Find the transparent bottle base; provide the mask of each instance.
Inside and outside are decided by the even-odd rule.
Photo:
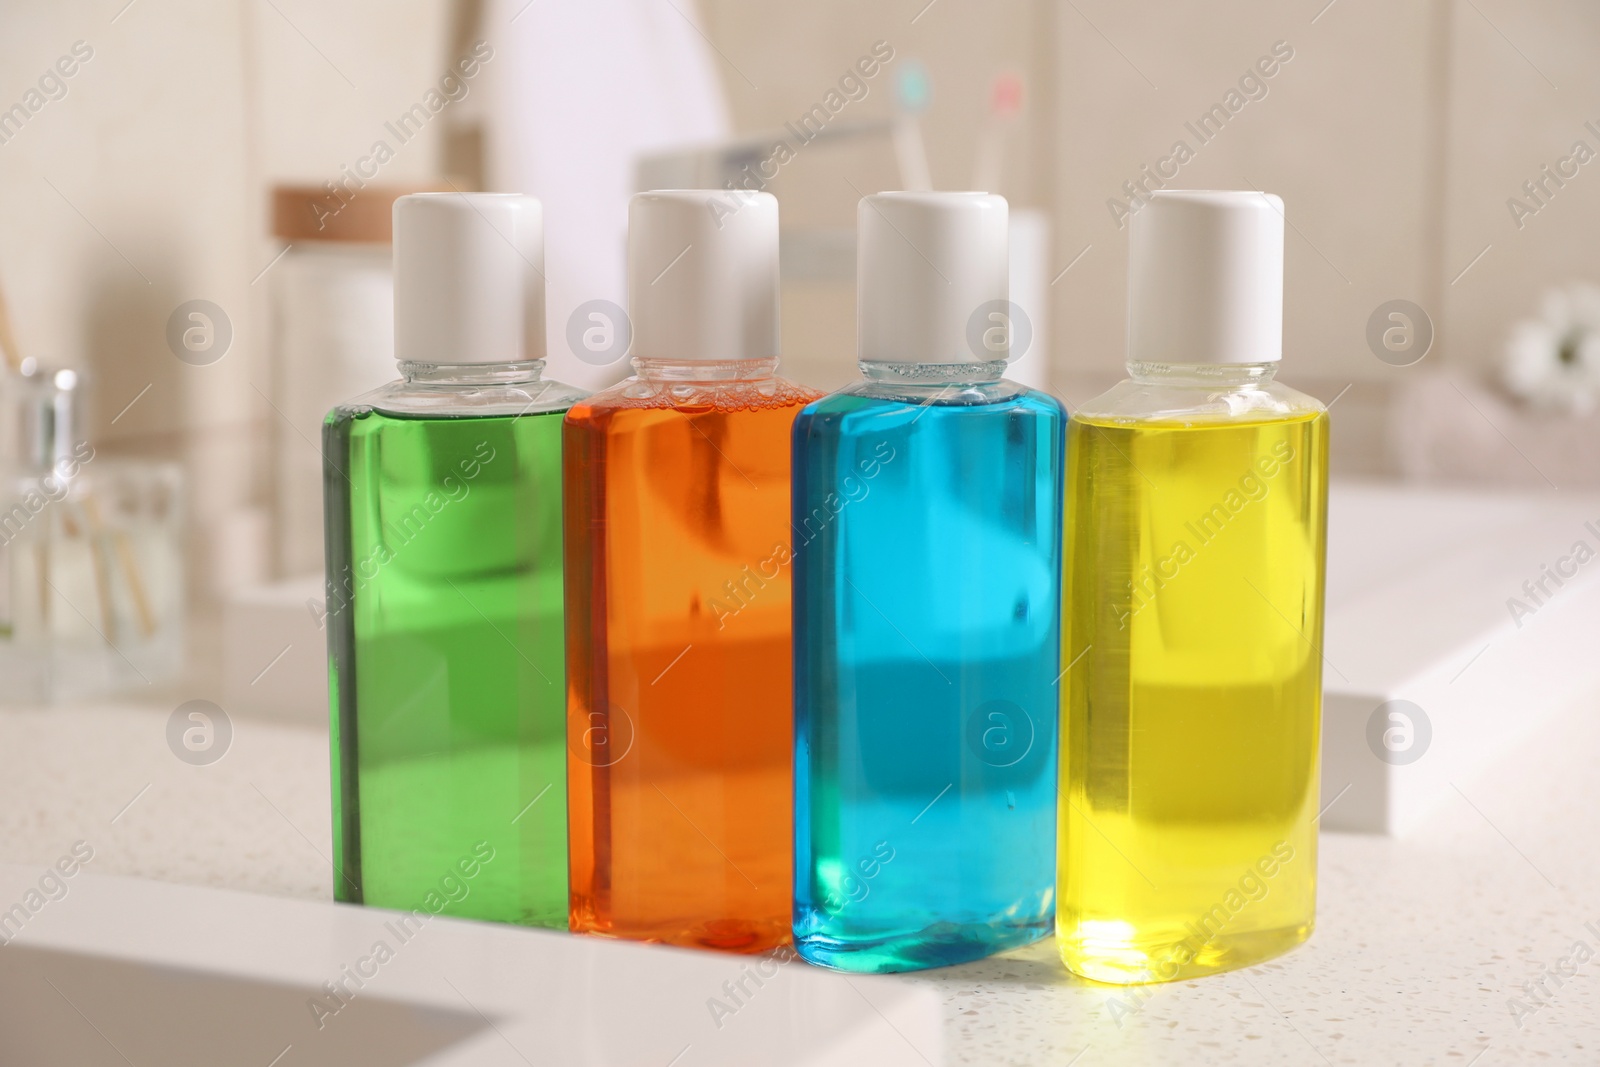
[[[621,928],[598,920],[592,915],[573,913],[569,926],[573,933],[615,939],[741,954],[760,954],[789,945],[792,940],[786,924],[732,920],[684,921],[680,923],[659,923],[648,926]]]
[[[1058,930],[1058,946],[1063,963],[1075,975],[1105,984],[1134,985],[1186,980],[1251,966],[1285,954],[1308,940],[1314,929],[1314,921],[1304,923],[1272,929],[1216,936],[1195,948],[1196,936],[1187,929],[1166,930],[1159,937],[1123,938],[1111,933],[1091,935]]]
[[[812,964],[834,970],[853,973],[894,973],[916,971],[969,962],[1036,942],[1050,934],[1052,926],[1046,917],[1029,923],[938,923],[917,931],[899,932],[890,935],[841,938],[816,933],[795,937],[797,954]]]

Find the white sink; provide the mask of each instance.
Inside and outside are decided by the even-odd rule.
[[[257,1067],[542,1064],[640,1064],[677,1067],[716,1064],[862,1064],[926,1066],[942,1060],[938,997],[932,990],[882,978],[842,976],[775,959],[726,956],[439,918],[400,927],[401,913],[79,873],[49,885],[61,899],[36,895],[43,869],[0,864],[0,996],[0,1061],[8,1065],[182,1067],[225,1063]],[[327,996],[324,982],[345,983],[344,1004]]]

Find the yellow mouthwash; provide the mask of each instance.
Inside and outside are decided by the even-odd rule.
[[[1168,982],[1251,964],[1286,951],[1310,936],[1314,918],[1326,512],[1327,416],[1321,404],[1272,380],[1281,351],[1282,204],[1263,193],[1162,193],[1133,218],[1130,263],[1130,379],[1074,412],[1069,423],[1064,586],[1062,741],[1057,929],[1062,960],[1078,975],[1111,983]]]

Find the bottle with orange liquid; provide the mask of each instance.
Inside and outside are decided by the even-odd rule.
[[[776,376],[778,348],[778,205],[772,195],[663,190],[637,195],[630,204],[628,278],[634,376],[572,408],[565,422],[566,571],[570,600],[567,644],[571,927],[576,932],[745,952],[761,952],[789,941],[792,856],[792,682],[789,507],[791,423],[802,406],[821,395]]]

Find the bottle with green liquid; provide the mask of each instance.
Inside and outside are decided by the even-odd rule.
[[[402,378],[331,411],[323,433],[335,892],[339,901],[564,929],[567,924],[564,629],[561,490],[561,422],[581,391],[544,378],[543,226],[540,202],[521,195],[448,193],[405,196],[394,205],[395,347]]]
[[[1074,411],[1069,422],[1064,581],[1062,742],[1057,899],[1058,944],[1067,968],[1089,979],[1124,984],[1184,979],[1247,965],[1289,950],[1310,936],[1314,919],[1327,493],[1328,417],[1321,403],[1274,380],[1281,355],[1284,221],[1282,200],[1262,192],[1158,192],[1130,220],[1129,379]]]

